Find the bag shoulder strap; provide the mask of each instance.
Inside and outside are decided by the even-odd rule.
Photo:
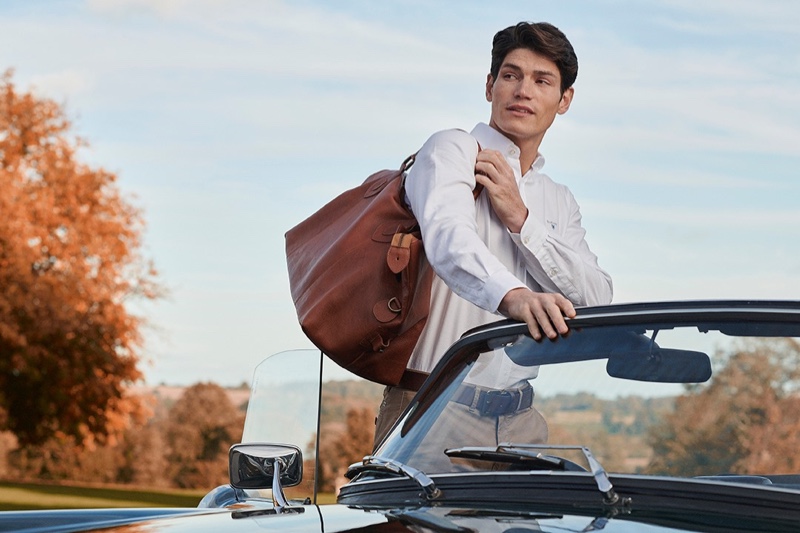
[[[402,186],[404,191],[405,183],[405,175],[408,171],[413,165],[416,159],[418,152],[415,152],[407,157],[403,162],[399,170],[403,178],[403,182]],[[476,186],[473,190],[473,196],[476,201],[483,190],[484,186],[476,183]],[[478,148],[478,152],[482,151],[482,147],[479,141],[475,138]],[[465,131],[464,129],[459,131]]]

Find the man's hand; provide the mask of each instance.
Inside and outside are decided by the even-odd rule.
[[[495,150],[484,149],[478,153],[475,170],[476,183],[483,185],[493,208],[500,219],[511,232],[519,233],[528,215],[528,211],[521,197],[514,173],[502,154]]]
[[[538,293],[526,288],[516,288],[508,292],[501,302],[498,310],[507,317],[526,322],[533,338],[538,341],[542,338],[542,333],[551,339],[555,339],[559,334],[564,335],[569,331],[564,317],[573,318],[576,314],[571,302],[561,294],[551,293]]]

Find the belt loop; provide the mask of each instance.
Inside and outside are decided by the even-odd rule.
[[[480,399],[483,392],[479,387],[475,386],[473,389],[473,397],[471,402],[469,408],[471,412],[475,412],[477,409],[479,402],[480,404]]]

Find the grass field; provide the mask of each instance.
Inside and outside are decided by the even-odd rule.
[[[29,483],[0,482],[0,510],[21,510],[89,508],[140,507],[195,507],[207,491],[158,490],[142,489],[107,488],[64,485],[52,485]]]
[[[33,483],[20,483],[0,481],[0,511],[55,509],[145,507],[196,507],[207,491],[171,490],[130,489],[115,487],[92,487],[72,485],[57,485]],[[331,493],[319,493],[317,499],[318,504],[336,503],[336,495]]]

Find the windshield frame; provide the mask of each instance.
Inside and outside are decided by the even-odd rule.
[[[781,336],[800,337],[800,301],[698,301],[633,304],[626,304],[578,309],[578,315],[568,322],[572,330],[585,330],[610,327],[695,328],[702,332],[704,327],[719,331],[728,336],[737,336],[736,331],[740,330],[742,336],[749,335],[760,328],[759,337]],[[426,427],[416,427],[424,421],[426,412],[435,406],[440,409],[458,386],[473,363],[480,354],[524,336],[531,341],[526,325],[512,320],[502,320],[468,332],[447,351],[414,399],[384,440],[375,450],[374,455],[402,462],[409,459],[415,449],[406,439],[410,433],[427,431]]]

